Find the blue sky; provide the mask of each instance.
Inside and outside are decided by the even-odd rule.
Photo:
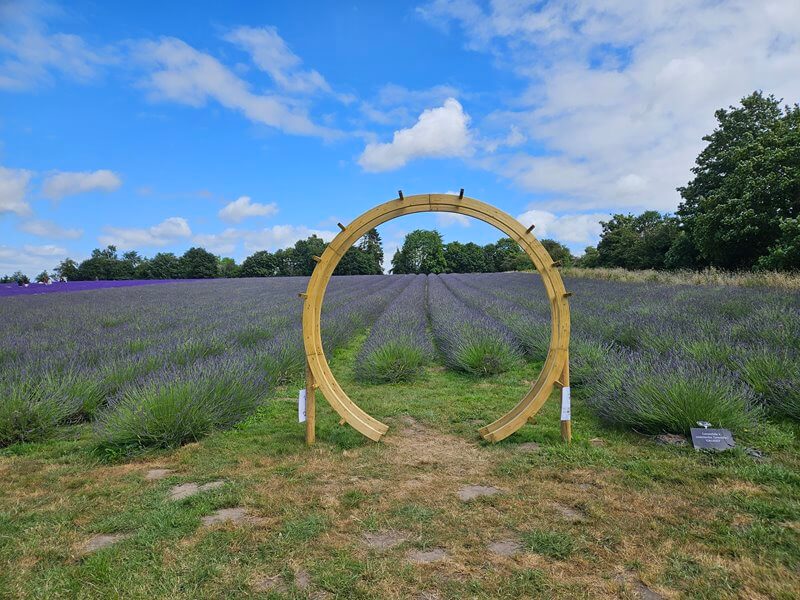
[[[337,227],[402,189],[408,194],[459,190],[496,205],[578,252],[597,239],[600,220],[615,212],[675,209],[679,199],[674,187],[686,183],[703,135],[713,127],[713,111],[759,88],[795,103],[800,97],[800,4],[794,0],[751,2],[728,0],[517,2],[316,2],[68,2],[0,0],[0,274],[20,268],[32,275],[68,256],[82,260],[96,247],[111,243],[149,255],[201,245],[239,261],[257,249],[278,249],[314,232],[330,239]],[[413,227],[437,227],[448,240],[489,242],[500,233],[473,221],[427,215],[395,221],[381,228],[388,257]]]

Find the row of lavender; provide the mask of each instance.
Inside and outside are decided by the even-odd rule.
[[[102,438],[125,446],[174,445],[238,421],[264,399],[266,388],[298,378],[304,366],[298,294],[308,282],[303,277],[228,281],[224,280],[3,300],[0,311],[0,445],[41,436],[56,423],[95,419]],[[642,431],[683,431],[698,419],[738,429],[752,423],[766,411],[797,419],[800,414],[798,356],[800,349],[800,298],[797,293],[733,288],[631,284],[579,279],[567,282],[572,292],[572,380],[592,409],[606,421]],[[356,375],[364,381],[387,382],[411,380],[436,359],[454,369],[478,375],[493,375],[528,361],[541,362],[547,351],[550,328],[549,304],[536,274],[509,273],[472,275],[341,277],[333,280],[326,296],[322,334],[329,353],[371,326],[370,333],[356,360]]]
[[[757,423],[765,413],[800,420],[800,294],[777,290],[645,284],[621,284],[607,281],[578,279],[567,282],[572,292],[572,379],[591,408],[606,422],[645,432],[684,432],[700,420],[740,430]],[[422,329],[426,319],[443,362],[451,368],[479,375],[497,374],[519,363],[521,356],[538,363],[546,356],[550,332],[549,305],[538,275],[526,273],[420,276],[409,289],[427,285],[427,303],[418,292],[411,298],[398,298],[388,311],[403,318],[379,319],[358,358],[356,372],[366,381],[394,381],[420,374],[431,338]]]
[[[627,284],[579,279],[567,282],[574,295],[572,302],[572,378],[591,407],[605,421],[643,432],[685,432],[699,420],[740,430],[756,424],[765,413],[800,421],[800,293],[775,290],[683,285]],[[504,274],[501,283],[495,279],[495,295],[512,300],[534,313],[546,313],[547,308],[540,298],[531,297],[531,276],[524,274]],[[489,282],[480,276],[474,280],[478,286]]]
[[[264,400],[270,387],[300,377],[304,368],[299,292],[306,288],[305,277],[227,281],[223,280],[10,299],[0,302],[0,445],[46,437],[60,424],[78,421],[96,421],[97,435],[113,446],[172,446],[198,438],[213,429],[228,426],[250,413]],[[374,321],[387,305],[411,283],[414,277],[336,277],[327,293],[323,321],[323,339],[329,352],[345,344]]]

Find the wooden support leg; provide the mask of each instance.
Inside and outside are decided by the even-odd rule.
[[[569,367],[569,359],[567,359],[560,381],[562,382],[561,415],[561,432],[562,440],[567,443],[571,442],[572,433],[571,428],[571,403]]]
[[[306,364],[306,433],[305,437],[307,446],[315,443],[315,390],[316,388],[312,371],[307,361]]]

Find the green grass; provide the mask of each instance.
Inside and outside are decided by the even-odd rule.
[[[58,426],[50,440],[10,445],[0,453],[0,598],[124,597],[129,598],[304,598],[322,591],[339,598],[417,597],[434,591],[442,598],[637,597],[634,588],[616,578],[625,568],[663,595],[706,598],[791,597],[800,583],[798,426],[771,422],[736,438],[767,453],[760,462],[740,450],[719,455],[700,454],[689,448],[658,446],[647,437],[604,427],[583,404],[579,386],[573,392],[574,441],[569,447],[560,441],[558,403],[552,398],[529,426],[494,446],[479,439],[478,429],[517,403],[540,366],[520,363],[507,373],[481,378],[430,367],[417,382],[376,385],[358,383],[351,367],[363,337],[334,355],[332,367],[342,386],[360,406],[392,427],[382,443],[371,443],[339,420],[320,394],[317,398],[317,445],[307,449],[296,413],[297,381],[274,390],[269,400],[230,431],[214,431],[198,442],[175,449],[151,449],[132,458],[121,455],[111,462],[98,459],[89,424]],[[173,484],[223,480],[226,485],[176,503],[166,497]],[[244,506],[251,518],[243,523],[203,527],[200,520],[217,509]],[[408,541],[386,550],[367,549],[360,538],[365,532],[401,531]],[[494,485],[505,491],[486,502],[461,503],[455,493],[464,484]],[[99,533],[125,533],[129,537],[111,547],[83,557],[80,544]],[[405,559],[406,551],[440,547],[448,551],[447,561],[417,567]],[[494,558],[487,550],[488,542],[516,538],[524,552],[516,558]],[[552,505],[577,506],[587,517],[578,523],[562,519]],[[175,471],[166,479],[147,483],[143,474],[159,466]],[[284,590],[259,591],[258,582],[278,575]],[[520,442],[537,441],[539,452],[521,452]],[[307,573],[310,587],[300,588],[300,572]]]

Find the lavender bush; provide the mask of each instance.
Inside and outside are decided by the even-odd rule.
[[[431,361],[435,352],[427,330],[428,322],[426,306],[427,296],[427,277],[423,275],[407,276],[412,281],[399,296],[395,298],[371,328],[369,336],[356,358],[355,369],[356,377],[363,381],[379,383],[410,381],[419,375],[423,367]]]
[[[445,285],[440,276],[434,275],[428,277],[428,301],[433,335],[447,365],[454,369],[482,376],[500,373],[510,369],[519,362],[522,352],[515,338],[507,328],[493,318],[461,302]]]

